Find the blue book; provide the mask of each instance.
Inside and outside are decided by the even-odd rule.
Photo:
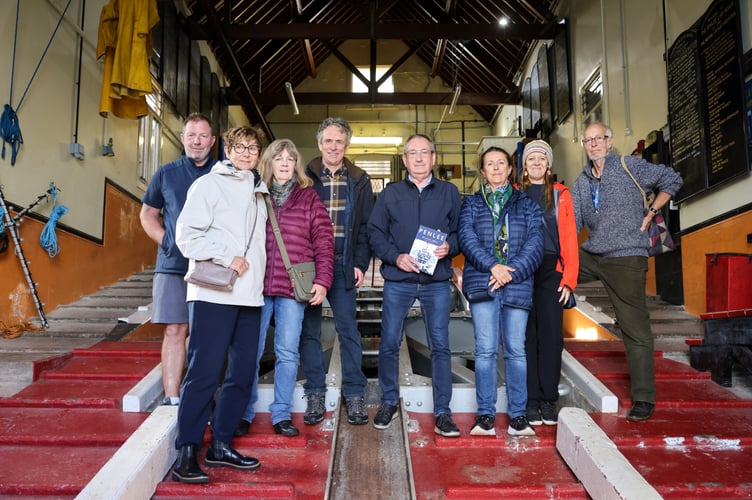
[[[409,255],[413,257],[419,263],[420,271],[432,275],[434,273],[438,260],[435,254],[435,250],[445,242],[448,234],[439,230],[420,225],[410,251]]]

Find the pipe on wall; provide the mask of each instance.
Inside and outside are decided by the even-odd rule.
[[[628,70],[629,66],[626,53],[627,47],[626,43],[625,22],[623,1],[619,0],[619,20],[621,35],[621,50],[623,75],[624,93],[625,132],[625,136],[630,136],[632,132],[631,127],[630,100],[629,93],[629,74]]]

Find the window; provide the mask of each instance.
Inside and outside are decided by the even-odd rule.
[[[162,97],[161,90],[156,82],[153,81],[153,93],[146,96],[147,105],[150,112],[139,120],[139,136],[138,140],[139,152],[138,169],[139,167],[139,180],[147,183],[158,167],[161,160],[162,138],[162,130],[160,121],[157,118],[161,116],[162,110]]]
[[[367,87],[354,73],[351,78],[351,87],[353,93],[365,93],[369,91]],[[390,75],[377,89],[377,93],[393,93],[394,91],[393,81]],[[389,69],[389,66],[377,66],[375,72],[375,78],[377,82]],[[369,65],[364,67],[357,67],[358,71],[364,76],[366,80],[370,80],[370,69]]]
[[[595,122],[603,122],[603,109],[602,102],[603,96],[601,68],[598,66],[591,76],[581,88],[581,105],[583,124],[583,128],[589,124]]]

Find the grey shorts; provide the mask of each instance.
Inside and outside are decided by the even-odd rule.
[[[153,278],[152,301],[152,315],[151,322],[157,324],[167,324],[188,323],[188,308],[186,300],[187,283],[183,279],[182,275],[163,273],[155,273]]]

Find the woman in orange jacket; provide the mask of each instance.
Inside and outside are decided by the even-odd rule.
[[[556,405],[563,347],[562,310],[568,303],[576,285],[579,267],[578,244],[572,197],[566,186],[554,181],[551,172],[553,161],[552,148],[543,140],[533,140],[525,146],[522,157],[523,172],[520,188],[539,204],[543,212],[544,242],[544,259],[534,276],[533,307],[529,314],[526,335],[527,376],[528,396],[526,415],[530,425],[557,425]]]

